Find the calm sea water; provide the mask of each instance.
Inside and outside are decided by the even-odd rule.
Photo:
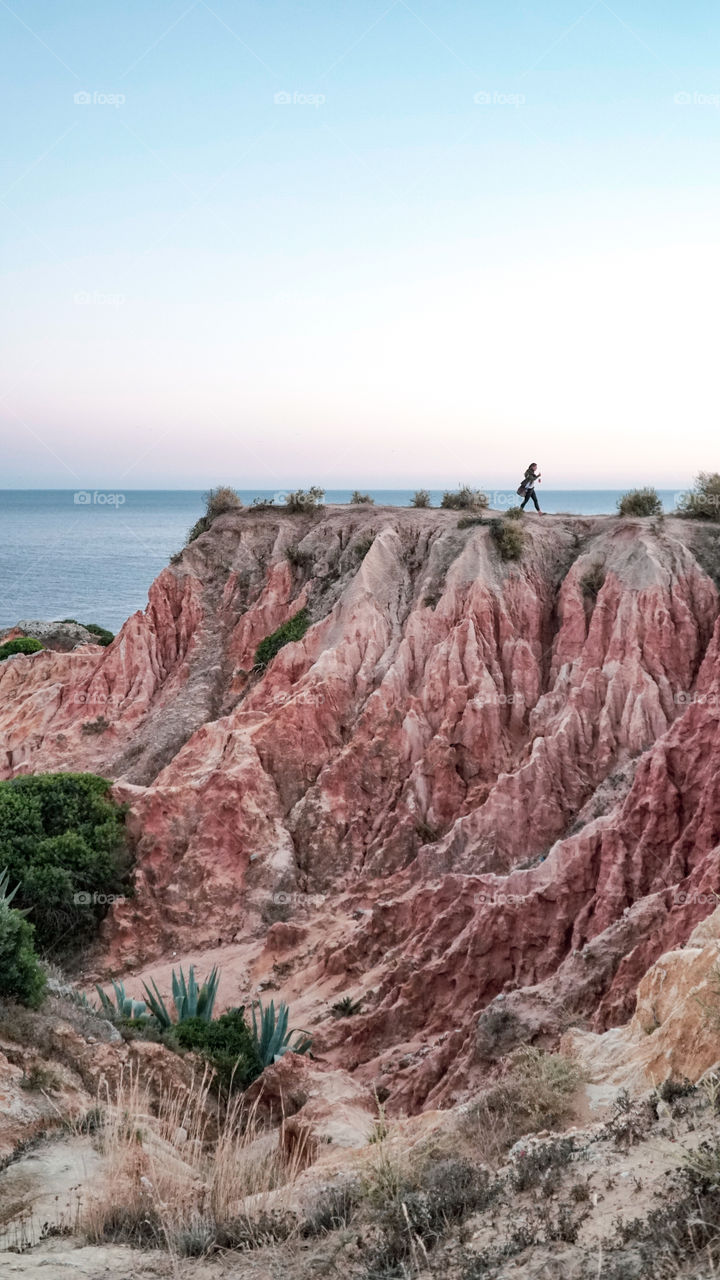
[[[116,631],[133,611],[145,608],[148,588],[173,553],[184,545],[188,530],[205,508],[201,491],[126,491],[120,495],[104,492],[77,493],[63,490],[0,490],[0,627],[8,627],[21,619],[50,619],[72,617],[84,622],[95,622]],[[548,513],[602,514],[615,512],[620,491],[539,491],[541,504]],[[408,506],[412,490],[369,490],[378,504]],[[518,502],[514,492],[497,490],[489,494],[492,506],[502,509]],[[327,503],[347,503],[351,490],[326,491]],[[660,491],[667,511],[676,505],[678,491]],[[272,497],[270,491],[240,491],[241,498],[248,504],[257,496]],[[441,490],[430,492],[433,505],[440,504]]]

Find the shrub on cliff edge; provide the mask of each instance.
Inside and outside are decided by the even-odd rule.
[[[696,478],[694,488],[682,494],[678,506],[677,514],[700,519],[716,521],[720,521],[720,474],[701,472]]]
[[[447,491],[442,495],[441,508],[456,510],[478,510],[485,509],[489,506],[487,495],[481,491],[472,489],[466,485],[462,485],[457,492]]]
[[[6,642],[0,646],[0,662],[4,661],[8,658],[16,654],[22,654],[29,655],[37,652],[45,648],[38,639],[26,636],[21,636]]]
[[[625,492],[617,501],[619,516],[645,517],[663,515],[662,503],[656,490],[650,486]]]
[[[301,489],[287,493],[284,502],[284,509],[291,514],[306,514],[321,510],[325,490],[319,487],[313,486],[306,491]]]
[[[515,520],[501,519],[494,518],[490,522],[490,535],[502,560],[507,561],[520,560],[524,545],[524,531]]]
[[[205,514],[201,516],[191,529],[188,536],[188,542],[193,541],[210,528],[214,520],[219,516],[229,511],[242,509],[243,505],[236,491],[228,486],[221,486],[208,492],[203,495],[206,506]]]

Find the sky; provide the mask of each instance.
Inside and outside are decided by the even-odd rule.
[[[720,89],[718,5],[661,0],[493,0],[122,0],[0,0],[2,117],[11,124],[0,161],[0,255],[3,300],[0,323],[0,487],[200,488],[222,482],[242,487],[516,485],[530,460],[540,461],[546,487],[684,487],[698,471],[717,469],[717,299],[720,295]]]

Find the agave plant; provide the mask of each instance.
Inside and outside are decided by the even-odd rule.
[[[109,994],[105,992],[100,985],[96,983],[96,990],[100,999],[102,1011],[112,1018],[121,1018],[137,1019],[143,1017],[147,1011],[146,1002],[133,999],[126,994],[123,982],[112,979],[112,985],[115,996],[115,1003]]]
[[[0,903],[4,908],[9,908],[20,887],[19,882],[12,891],[8,892],[10,874],[7,868],[0,875]],[[29,912],[29,908],[23,909],[13,908],[25,917]]]
[[[218,968],[214,966],[205,982],[199,987],[195,977],[194,966],[190,966],[187,981],[181,965],[178,974],[172,969],[172,994],[176,1017],[173,1019],[157,987],[155,980],[151,978],[153,991],[144,983],[148,1006],[163,1030],[167,1029],[173,1025],[196,1017],[208,1022],[212,1021],[213,1012],[220,976]]]
[[[263,1067],[270,1065],[289,1051],[304,1055],[310,1050],[312,1043],[312,1035],[301,1030],[288,1030],[289,1010],[286,1002],[279,1002],[277,1011],[273,1000],[266,1009],[259,1000],[252,1005],[252,1034],[258,1054]],[[259,1020],[256,1016],[256,1006],[259,1012]],[[293,1037],[300,1037],[293,1044]]]

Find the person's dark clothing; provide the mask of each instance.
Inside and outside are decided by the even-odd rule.
[[[532,499],[536,510],[540,511],[539,503],[533,485],[527,485],[524,499],[521,505],[521,510],[524,509],[529,500]]]

